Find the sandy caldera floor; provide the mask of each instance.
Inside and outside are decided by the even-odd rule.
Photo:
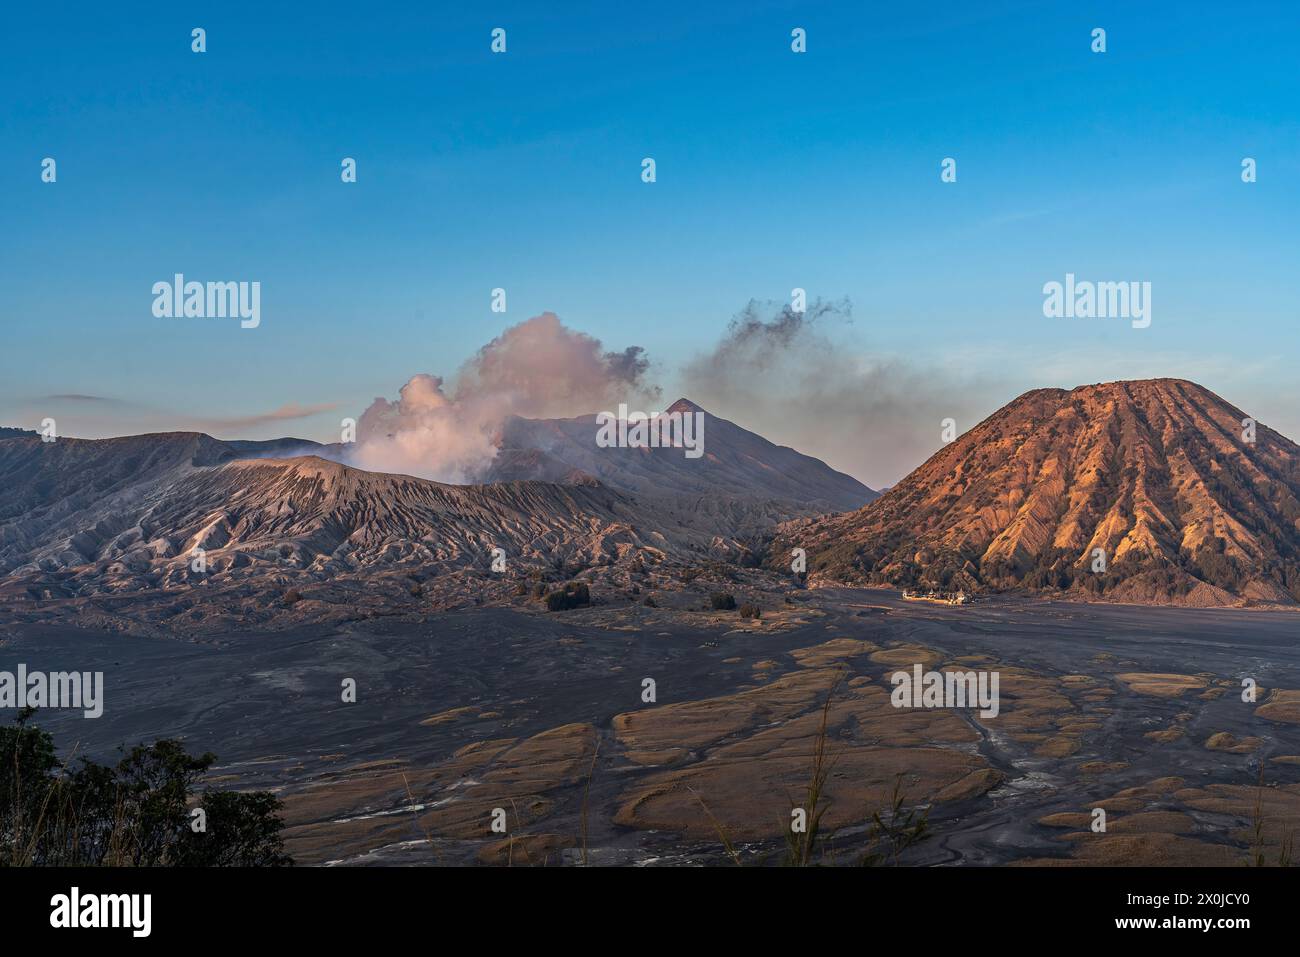
[[[899,789],[905,811],[928,809],[931,836],[902,852],[901,864],[1239,864],[1285,860],[1289,835],[1300,828],[1300,616],[1286,613],[1090,605],[999,599],[961,608],[908,602],[885,590],[821,589],[765,604],[761,621],[742,619],[737,613],[622,605],[547,614],[490,607],[432,615],[420,623],[374,620],[336,629],[224,636],[196,641],[150,639],[38,625],[15,628],[0,646],[0,668],[104,671],[107,697],[102,719],[52,711],[40,715],[64,752],[109,757],[117,746],[172,735],[220,757],[210,785],[274,789],[284,798],[288,850],[301,864],[598,864],[782,863],[792,808],[804,806],[825,706],[827,771],[815,863],[856,864],[872,842],[869,823]],[[921,666],[999,672],[1000,714],[986,719],[971,710],[894,708],[889,675]],[[345,678],[356,681],[356,702],[340,700]],[[1098,807],[1107,813],[1104,834],[1090,829]],[[1246,678],[1257,683],[1255,702],[1241,700]],[[654,680],[655,702],[643,701],[644,679]]]

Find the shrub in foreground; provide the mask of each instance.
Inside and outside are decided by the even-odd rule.
[[[733,610],[737,607],[735,599],[732,594],[719,592],[710,594],[710,602],[713,610]]]
[[[208,789],[195,794],[197,781],[217,759],[214,754],[189,755],[179,741],[167,739],[131,748],[116,765],[104,765],[82,758],[75,766],[60,764],[50,733],[26,723],[33,709],[25,709],[13,725],[0,728],[0,866],[284,866],[293,862],[283,851],[281,801],[269,792],[241,793]]]
[[[551,592],[545,596],[545,601],[548,611],[560,611],[590,605],[590,594],[588,584],[581,582],[569,582],[561,588]]]

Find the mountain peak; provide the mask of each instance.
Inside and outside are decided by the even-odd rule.
[[[706,412],[700,406],[687,398],[681,397],[668,407],[666,412],[671,413],[678,412],[683,413]]]
[[[1228,604],[1252,600],[1287,603],[1300,599],[1300,448],[1203,387],[1180,378],[1106,382],[1068,390],[1040,389],[1025,393],[941,449],[876,502],[852,514],[823,520],[808,531],[788,531],[789,545],[809,548],[809,564],[831,578],[949,589],[1056,589],[1126,601]]]
[[[707,412],[684,396],[669,406],[666,413],[708,415],[707,426],[698,432],[700,456],[687,458],[682,447],[672,446],[638,449],[599,446],[592,416],[573,419],[509,419],[501,432],[498,456],[483,480],[498,481],[537,478],[560,481],[574,469],[615,490],[641,495],[685,495],[690,502],[727,500],[748,503],[776,503],[784,517],[856,508],[876,497],[876,493],[852,478],[811,457],[772,442],[736,424]]]

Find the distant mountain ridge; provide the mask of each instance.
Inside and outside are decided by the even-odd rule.
[[[48,444],[33,436],[0,440],[0,575],[55,576],[69,588],[95,591],[158,587],[188,579],[189,560],[195,549],[203,549],[213,571],[226,571],[256,563],[329,575],[385,565],[487,566],[493,548],[548,564],[600,563],[618,558],[631,547],[660,554],[732,557],[745,548],[726,534],[727,522],[659,514],[626,495],[592,481],[566,484],[527,481],[471,486],[453,486],[402,475],[367,472],[314,456],[283,459],[245,457],[229,444],[199,433],[169,433],[100,440],[61,439]]]
[[[1123,601],[1212,605],[1300,602],[1300,446],[1260,424],[1210,391],[1185,380],[1161,379],[1028,391],[947,445],[882,496],[824,464],[681,401],[669,409],[705,415],[704,456],[689,460],[680,448],[597,448],[595,418],[507,421],[486,485],[452,486],[408,476],[366,472],[298,449],[337,455],[342,449],[294,439],[228,443],[200,433],[176,432],[98,440],[60,438],[53,443],[23,429],[0,431],[0,591],[25,601],[188,588],[208,576],[279,594],[293,582],[352,581],[359,589],[463,571],[481,574],[496,547],[513,559],[556,570],[648,562],[683,566],[710,559],[749,564],[762,557],[786,573],[791,549],[806,548],[810,580],[980,591],[1021,590]],[[210,564],[197,578],[189,562],[198,549]]]
[[[790,512],[812,513],[855,509],[878,497],[878,493],[820,460],[772,442],[683,398],[669,406],[666,413],[703,414],[703,457],[688,459],[681,448],[599,448],[595,442],[599,427],[596,414],[564,419],[528,419],[512,416],[503,427],[497,456],[483,480],[498,481],[526,478],[553,481],[580,481],[589,476],[617,490],[640,495],[725,496],[739,500],[762,500],[794,506]]]
[[[200,433],[178,432],[95,440],[64,438],[46,443],[35,433],[7,429],[0,441],[0,580],[4,593],[20,599],[91,601],[98,595],[186,593],[196,585],[234,588],[241,596],[282,593],[290,583],[363,582],[401,588],[402,577],[487,572],[495,549],[525,568],[557,569],[719,560],[755,565],[754,548],[783,519],[870,500],[871,490],[813,458],[779,446],[683,401],[674,410],[706,416],[703,457],[688,460],[680,449],[596,448],[595,416],[566,420],[511,420],[503,433],[516,444],[503,448],[486,484],[454,486],[408,476],[369,472],[321,457],[345,458],[349,449],[292,438],[263,441],[222,441]]]
[[[354,572],[374,562],[426,561],[454,565],[480,561],[494,546],[548,561],[604,561],[624,541],[667,554],[741,558],[761,535],[791,516],[860,505],[876,493],[824,463],[773,443],[682,400],[668,410],[704,416],[703,457],[688,460],[681,449],[597,448],[595,416],[549,420],[512,419],[504,426],[501,452],[482,485],[451,486],[406,476],[365,472],[318,456],[347,459],[348,447],[292,438],[257,441],[222,441],[201,433],[172,432],[97,440],[63,438],[47,443],[34,433],[8,428],[0,439],[0,573],[73,575],[93,589],[155,586],[185,576],[182,555],[197,547],[212,551],[214,568],[232,568],[247,558],[287,548],[292,566]]]
[[[1156,379],[1032,391],[1020,396],[935,454],[875,502],[852,513],[787,524],[780,529],[773,551],[778,558],[792,547],[805,547],[813,579],[971,590],[1045,589],[1127,601],[1217,605],[1253,601],[1289,604],[1300,600],[1300,446],[1264,425],[1255,425],[1254,442],[1245,441],[1247,415],[1205,388],[1185,380]],[[1105,571],[1092,570],[1100,557]]]

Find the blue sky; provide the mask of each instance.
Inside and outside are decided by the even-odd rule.
[[[984,387],[951,402],[983,414],[1029,388],[1156,375],[1192,377],[1299,440],[1300,250],[1300,8],[1293,4],[859,3],[317,5],[310,14],[262,3],[13,6],[0,43],[0,311],[0,421],[32,428],[49,395],[85,394],[115,401],[61,407],[69,434],[134,431],[160,414],[254,437],[286,433],[331,440],[340,414],[355,414],[417,372],[447,374],[504,328],[547,310],[613,348],[644,346],[669,394],[679,366],[716,344],[730,318],[751,299],[784,301],[793,287],[853,303],[853,324],[835,332],[841,348],[926,369],[935,390]],[[197,279],[261,281],[263,325],[153,318],[150,287],[178,271]],[[1153,325],[1137,331],[1121,320],[1052,320],[1042,316],[1042,284],[1065,276],[1153,283]],[[262,426],[257,418],[288,404],[332,410]],[[340,183],[341,157],[357,158],[358,183]],[[508,53],[490,53],[490,30],[507,29]],[[508,313],[490,312],[490,289],[507,289]],[[44,156],[58,160],[58,183],[39,181]],[[957,159],[958,182],[940,183],[940,160]],[[192,27],[206,28],[208,53],[190,52]],[[791,53],[790,30],[807,29],[808,53]],[[1258,183],[1240,182],[1244,156],[1258,160]],[[656,158],[658,182],[640,182],[642,157]],[[1090,52],[1092,28],[1107,29],[1107,53]],[[742,408],[715,410],[760,431]]]

